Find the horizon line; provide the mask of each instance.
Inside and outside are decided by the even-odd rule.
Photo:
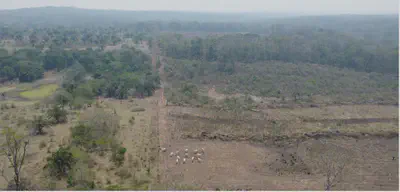
[[[291,16],[327,16],[352,15],[356,15],[363,16],[361,15],[374,16],[382,16],[397,15],[398,17],[399,13],[398,12],[392,13],[375,13],[371,14],[361,13],[318,13],[311,12],[309,13],[299,12],[278,12],[263,10],[256,10],[252,11],[246,10],[240,11],[226,10],[228,11],[202,10],[161,10],[163,9],[157,10],[143,10],[135,9],[137,10],[131,9],[117,9],[95,8],[91,8],[72,6],[56,6],[51,5],[47,6],[37,6],[31,7],[9,8],[0,8],[0,11],[8,11],[24,9],[48,8],[69,8],[89,10],[110,11],[123,11],[130,12],[128,11],[139,12],[175,12],[198,13],[217,13],[230,14],[247,13],[270,14],[279,14]]]

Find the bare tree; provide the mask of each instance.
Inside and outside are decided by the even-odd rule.
[[[332,188],[342,181],[346,168],[351,164],[352,154],[351,150],[345,148],[338,145],[334,143],[331,143],[325,140],[318,140],[318,142],[314,143],[309,147],[307,152],[311,162],[315,169],[320,170],[324,174],[325,178],[325,182],[324,186],[325,190],[332,190]]]
[[[2,153],[8,158],[10,164],[13,169],[14,174],[14,178],[15,190],[24,190],[24,187],[21,186],[21,170],[24,163],[28,142],[22,137],[17,135],[15,131],[14,131],[10,128],[6,128],[3,132],[6,138],[5,137],[6,140],[4,144],[2,149]],[[2,175],[7,181],[7,179],[4,174],[4,168],[2,171]]]

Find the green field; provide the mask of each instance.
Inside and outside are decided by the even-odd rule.
[[[59,86],[56,84],[49,84],[47,85],[43,85],[35,89],[30,90],[26,91],[20,93],[20,96],[29,99],[41,99],[49,96],[53,94]]]

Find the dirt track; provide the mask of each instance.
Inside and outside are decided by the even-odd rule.
[[[164,66],[165,62],[160,55],[160,51],[157,46],[155,40],[151,52],[152,62],[153,72],[158,70],[159,76],[160,74],[161,85],[160,89],[156,91],[154,96],[157,97],[157,107],[158,127],[159,143],[161,147],[170,148],[170,133],[167,128],[166,121],[166,114],[168,114],[166,106],[166,103],[164,95],[164,89],[163,85],[165,81]],[[167,159],[162,155],[160,156],[159,175],[160,175],[158,179],[160,183],[164,183],[166,174],[163,174],[167,168],[166,169]],[[161,65],[157,70],[157,62],[160,58]]]

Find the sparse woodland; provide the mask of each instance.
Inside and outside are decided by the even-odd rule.
[[[154,13],[93,10],[61,7],[44,7],[21,10],[0,10],[0,114],[2,173],[1,189],[8,190],[186,190],[191,189],[222,190],[398,190],[398,61],[398,22],[396,16],[359,16],[355,15],[264,18],[250,14],[244,17],[234,14],[159,12]],[[189,154],[187,148],[197,151]],[[227,181],[227,175],[234,177]]]

